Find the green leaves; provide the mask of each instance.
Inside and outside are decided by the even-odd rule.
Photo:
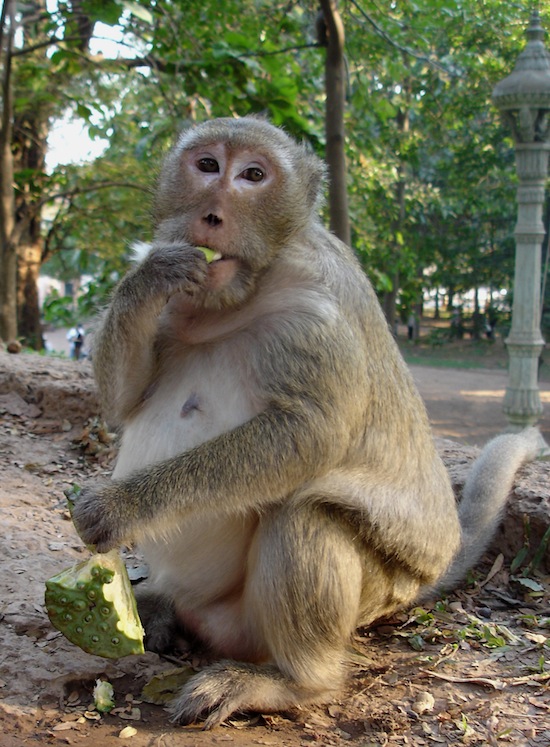
[[[67,109],[88,125],[89,134],[109,140],[107,152],[92,164],[59,169],[49,181],[40,168],[21,168],[16,176],[18,195],[28,195],[38,204],[50,194],[83,188],[49,203],[59,214],[43,224],[48,233],[48,251],[64,258],[60,265],[83,269],[87,253],[97,293],[88,294],[89,308],[111,282],[107,279],[124,268],[128,240],[149,238],[149,196],[132,188],[152,186],[158,163],[180,129],[208,117],[264,113],[295,136],[309,141],[322,156],[324,149],[324,49],[316,47],[316,3],[287,4],[269,0],[182,0],[152,5],[144,0],[81,0],[79,17],[64,3],[40,17],[23,16],[23,48],[14,60],[16,82],[14,104],[18,124],[37,114],[44,127]],[[380,293],[391,293],[398,282],[404,304],[416,299],[423,285],[444,284],[467,290],[474,283],[509,284],[512,270],[514,206],[513,151],[489,98],[495,82],[510,71],[523,44],[523,25],[516,8],[495,0],[406,0],[399,2],[360,0],[341,7],[347,38],[347,133],[348,181],[354,245]],[[114,54],[92,55],[88,50],[89,34],[108,35],[98,22],[115,28],[123,42]],[[46,313],[60,308],[54,298]],[[131,57],[141,58],[136,68]]]

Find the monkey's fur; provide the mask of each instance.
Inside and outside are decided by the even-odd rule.
[[[206,727],[215,726],[237,710],[270,711],[327,698],[342,684],[346,644],[355,628],[411,603],[431,587],[458,579],[481,555],[497,524],[518,466],[537,454],[537,431],[497,438],[482,454],[461,504],[462,530],[448,476],[434,446],[425,410],[390,333],[374,293],[351,250],[325,230],[316,214],[325,170],[317,158],[270,124],[254,118],[216,120],[187,131],[167,158],[159,182],[155,211],[156,231],[151,252],[119,284],[94,343],[94,367],[106,415],[124,429],[121,449],[112,484],[83,490],[74,510],[74,521],[84,540],[102,550],[138,541],[151,567],[149,590],[139,601],[150,649],[169,647],[179,626],[201,639],[222,660],[193,677],[171,704],[172,719],[184,723],[206,717]],[[209,265],[197,245],[221,252],[222,259]]]

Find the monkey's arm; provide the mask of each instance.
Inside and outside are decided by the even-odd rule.
[[[120,424],[139,403],[152,378],[155,365],[154,343],[156,338],[159,316],[170,296],[179,291],[192,292],[204,282],[206,270],[206,262],[203,255],[187,245],[154,245],[152,250],[143,261],[120,282],[114,294],[112,301],[94,338],[93,351],[94,374],[99,388],[103,409],[113,424]]]
[[[74,508],[73,519],[80,536],[88,544],[95,544],[99,551],[105,551],[126,541],[133,540],[144,531],[161,532],[175,525],[175,515],[184,516],[188,511],[239,513],[278,501],[306,480],[313,477],[320,449],[325,450],[311,435],[306,410],[298,417],[277,408],[271,408],[241,426],[191,450],[98,490],[84,489]]]
[[[73,518],[83,539],[103,550],[137,538],[144,532],[161,532],[175,525],[175,517],[194,511],[240,513],[280,500],[313,477],[341,460],[349,444],[350,424],[339,415],[348,408],[339,408],[339,389],[349,363],[349,355],[334,356],[334,341],[329,347],[308,337],[308,344],[290,352],[288,342],[270,339],[269,367],[277,367],[276,371],[264,369],[258,373],[275,383],[271,386],[270,401],[265,410],[244,424],[188,451],[98,490],[84,489],[75,507]],[[331,361],[320,360],[328,355]]]

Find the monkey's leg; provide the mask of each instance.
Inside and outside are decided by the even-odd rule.
[[[309,505],[298,508],[284,507],[263,514],[249,557],[249,573],[243,595],[243,619],[245,627],[256,635],[259,647],[269,651],[270,664],[257,664],[223,661],[205,669],[186,684],[169,708],[174,721],[190,723],[209,713],[204,728],[211,728],[228,718],[235,711],[251,710],[265,712],[284,709],[298,704],[322,700],[340,688],[344,672],[345,648],[357,624],[362,584],[362,565],[360,547],[355,544],[352,528],[331,513],[332,509]]]

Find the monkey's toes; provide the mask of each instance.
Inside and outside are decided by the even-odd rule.
[[[223,670],[223,663],[218,663],[213,667],[219,670],[214,673],[209,668],[192,677],[190,681],[184,685],[179,694],[168,706],[171,721],[184,725],[193,723],[205,719],[203,727],[206,731],[219,725],[242,707],[242,703],[236,692],[231,693],[232,685],[230,673]]]

